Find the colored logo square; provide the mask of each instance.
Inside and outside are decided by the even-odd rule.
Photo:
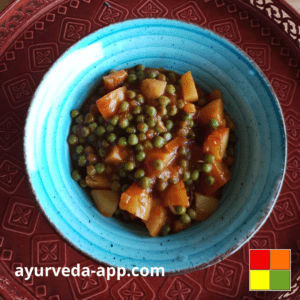
[[[251,248],[250,253],[250,270],[269,270],[270,268],[270,251],[268,250],[252,250]]]
[[[290,250],[270,250],[270,269],[273,270],[289,270],[290,268]]]
[[[290,270],[270,270],[270,289],[273,290],[282,290],[280,291],[286,290],[290,290]]]
[[[253,290],[255,291],[260,290],[270,290],[270,271],[268,270],[250,270],[250,291]]]

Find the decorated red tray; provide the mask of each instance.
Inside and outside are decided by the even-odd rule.
[[[203,0],[199,1],[167,0],[100,1],[92,0],[25,0],[15,2],[0,15],[0,193],[1,200],[0,213],[1,218],[0,233],[0,295],[5,299],[43,299],[47,300],[84,299],[145,300],[158,299],[162,300],[229,299],[252,300],[257,299],[300,300],[300,112],[299,96],[300,92],[300,17],[281,0]],[[92,32],[113,23],[128,19],[153,17],[159,17],[183,20],[209,28],[242,48],[257,64],[265,74],[274,88],[284,113],[288,138],[288,153],[287,170],[282,190],[274,209],[267,221],[255,236],[238,251],[228,258],[208,268],[181,275],[162,277],[124,277],[119,280],[115,276],[108,280],[93,274],[89,277],[55,277],[52,272],[47,276],[31,276],[29,280],[14,275],[17,267],[72,267],[78,264],[94,269],[101,266],[78,252],[62,240],[39,211],[30,189],[24,165],[23,138],[26,116],[33,95],[43,76],[59,56],[80,39]],[[249,291],[249,249],[291,249],[291,291],[268,292],[262,291]]]

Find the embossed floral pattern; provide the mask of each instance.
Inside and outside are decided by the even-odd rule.
[[[18,173],[19,171],[15,166],[8,162],[5,162],[1,165],[0,170],[0,180],[6,182],[7,184],[11,184]]]
[[[278,213],[279,211],[278,217],[279,221],[281,221],[286,217],[292,217],[294,216],[292,212],[288,202],[283,202],[285,203],[282,203],[275,205],[275,209]]]
[[[57,242],[53,242],[55,243],[45,244],[41,243],[40,248],[41,253],[40,260],[42,261],[46,261],[50,260],[55,261],[58,259],[58,246]]]
[[[32,209],[30,208],[23,208],[19,205],[17,205],[14,210],[13,216],[11,220],[12,223],[20,223],[26,225],[30,224],[29,223],[30,218],[32,211]]]
[[[224,267],[218,266],[217,265],[216,272],[217,272],[217,276],[215,276],[215,282],[219,284],[224,284],[229,287],[231,284],[231,278],[233,274],[233,270],[229,269],[225,269]]]
[[[144,294],[140,289],[135,281],[132,281],[132,282],[128,288],[129,289],[123,289],[121,293],[124,297],[125,295],[125,299],[132,300],[137,300],[144,296]]]

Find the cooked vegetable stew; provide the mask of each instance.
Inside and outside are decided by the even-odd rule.
[[[114,216],[128,222],[139,222],[145,224],[151,236],[166,235],[184,230],[193,222],[207,220],[217,208],[220,190],[231,178],[230,168],[234,163],[235,125],[232,119],[223,109],[222,93],[216,89],[211,94],[205,94],[195,83],[190,71],[182,76],[171,71],[145,68],[142,64],[130,69],[109,72],[102,80],[98,88],[85,102],[81,109],[71,111],[72,123],[68,139],[72,161],[72,178],[77,181],[81,187],[88,189],[97,208],[102,215],[108,217]]]

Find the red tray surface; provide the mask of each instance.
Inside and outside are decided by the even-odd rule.
[[[300,300],[300,294],[300,104],[299,100],[300,88],[300,17],[280,0],[208,0],[190,1],[178,0],[104,1],[90,0],[24,0],[15,2],[0,15],[0,195],[1,199],[0,214],[0,294],[6,299],[45,299],[54,300],[77,299],[127,299],[134,300],[167,299],[171,300],[220,299],[281,299]],[[122,20],[146,17],[164,17],[185,20],[211,29],[235,43],[252,57],[269,79],[280,101],[284,113],[288,136],[288,158],[287,171],[281,194],[270,217],[258,233],[241,249],[227,259],[207,269],[178,276],[154,278],[125,277],[118,281],[115,277],[110,280],[93,275],[89,278],[68,277],[33,277],[28,281],[14,276],[15,267],[46,266],[73,266],[80,262],[85,266],[98,268],[98,264],[79,253],[63,241],[53,230],[37,209],[25,175],[23,145],[23,131],[27,112],[33,93],[47,70],[62,53],[82,37],[100,28]],[[249,249],[271,249],[292,249],[292,292],[249,292]]]

